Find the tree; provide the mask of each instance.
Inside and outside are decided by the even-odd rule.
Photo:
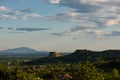
[[[0,80],[9,80],[10,78],[10,73],[8,69],[5,65],[0,65]]]
[[[11,71],[11,73],[10,80],[35,80],[35,75],[33,74],[27,73],[22,70],[20,64],[19,66],[19,62],[17,60],[15,69]]]
[[[104,80],[104,76],[102,71],[96,68],[96,67],[89,63],[85,64],[79,64],[79,68],[77,73],[75,73],[75,76],[73,73],[73,79],[76,80]]]

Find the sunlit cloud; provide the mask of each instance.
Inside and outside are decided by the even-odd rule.
[[[118,20],[110,20],[106,22],[106,25],[111,26],[117,24],[118,24]]]
[[[10,9],[8,7],[4,6],[0,6],[0,11],[3,11],[8,12]]]
[[[47,2],[53,4],[59,4],[60,2],[60,0],[44,0]]]

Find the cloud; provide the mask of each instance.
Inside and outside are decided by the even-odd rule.
[[[71,30],[61,32],[53,33],[52,34],[52,35],[59,36],[70,36],[75,38],[78,37],[83,37],[81,38],[85,37],[84,38],[92,36],[93,37],[100,37],[104,35],[102,34],[105,34],[103,30],[101,28],[93,27],[80,26],[76,26],[70,29]]]
[[[29,32],[38,31],[50,30],[50,28],[16,28],[17,31],[25,31]]]
[[[6,28],[9,30],[13,30],[15,28]]]
[[[57,3],[54,2],[54,0],[44,0],[47,2],[51,4],[54,4],[64,6],[69,8],[69,10],[64,12],[59,13],[54,16],[49,16],[45,18],[50,20],[51,20],[51,19],[64,22],[82,23],[84,22],[85,23],[95,23],[92,25],[97,25],[98,27],[102,27],[113,26],[120,23],[120,0],[113,0],[115,1],[111,0],[57,0]],[[53,1],[54,3],[51,2]]]
[[[24,9],[20,10],[12,10],[6,13],[6,14],[11,15],[19,15],[27,13],[31,13],[32,11],[29,9]]]
[[[8,12],[10,9],[8,7],[4,6],[0,6],[0,11]]]
[[[30,32],[43,31],[50,30],[52,28],[16,28],[8,27],[10,28],[5,28],[7,32],[8,31],[10,33],[25,33]],[[1,26],[0,29],[3,29]]]
[[[101,4],[105,2],[106,2],[106,0],[46,0],[48,3],[55,4],[55,1],[57,1],[57,3],[56,4],[63,5],[71,8],[74,9],[79,12],[92,12],[102,8]],[[54,3],[52,3],[53,1]]]
[[[1,14],[0,17],[0,19],[8,19],[15,20],[19,18],[16,16],[4,14]]]
[[[35,19],[35,18],[39,19],[44,16],[41,15],[33,12],[29,9],[26,9],[16,10],[9,8],[5,6],[0,6],[0,12],[1,10],[0,16],[0,20],[7,20],[5,19],[10,20],[22,20]]]
[[[95,39],[108,38],[113,37],[120,36],[120,30],[119,29],[117,30],[106,31],[104,28],[90,27],[82,26],[77,26],[73,27],[68,30],[60,32],[52,33],[52,35],[60,37],[66,37],[64,36],[72,37],[74,39],[86,38],[90,38],[91,40],[91,38]]]
[[[111,26],[118,23],[120,21],[118,20],[108,20],[106,23],[106,25]]]
[[[23,13],[27,12],[28,13],[32,11],[29,9],[23,9],[21,10],[19,11],[21,12],[25,12]]]
[[[75,33],[68,31],[64,31],[59,33],[58,32],[56,33],[52,33],[52,35],[59,36],[74,36],[78,35],[74,32]]]
[[[52,33],[52,35],[61,36],[76,36],[79,32],[83,32],[82,31],[87,29],[87,27],[80,26],[76,26],[67,31],[59,32],[60,33],[56,32],[58,33]]]
[[[70,11],[66,11],[62,13],[58,13],[57,15],[53,16],[48,16],[47,15],[46,20],[54,20],[62,22],[76,23],[79,24],[77,23],[82,24],[90,24],[88,25],[93,24],[94,27],[95,25],[99,27],[102,27],[113,26],[120,23],[120,14],[117,14],[117,15],[114,13],[104,13],[103,15],[103,12],[99,13],[82,13],[76,12],[73,10],[68,10]]]
[[[27,20],[29,18],[39,18],[37,19],[42,18],[42,16],[38,14],[34,13],[30,13],[32,14],[25,14],[24,17],[23,15],[21,19],[23,20]]]
[[[110,36],[108,37],[113,36],[120,36],[120,30],[115,30],[111,32],[106,34],[104,35],[106,36]]]
[[[70,29],[72,30],[69,31],[73,32],[84,31],[94,29],[98,28],[97,27],[89,26],[90,27],[82,26],[76,26]]]
[[[60,2],[60,0],[44,0],[47,2],[53,4],[59,4]]]
[[[0,27],[0,29],[3,29],[3,27]]]

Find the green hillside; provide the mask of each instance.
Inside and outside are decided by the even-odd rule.
[[[74,52],[68,55],[61,56],[59,57],[48,57],[50,56],[47,57],[39,58],[26,63],[24,64],[35,64],[33,65],[37,64],[41,64],[54,63],[70,63],[83,62],[88,61],[92,62],[107,61],[120,60],[120,50],[112,50],[98,51],[85,50],[87,49],[83,50],[77,50]]]

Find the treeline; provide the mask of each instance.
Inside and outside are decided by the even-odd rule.
[[[86,62],[88,60],[91,62],[104,62],[109,61],[107,62],[115,60],[120,60],[120,50],[112,50],[98,51],[92,51],[88,50],[84,49],[86,50],[77,50],[74,52],[68,55],[63,56],[59,57],[48,57],[50,56],[41,58],[31,60],[31,61],[24,63],[25,64],[30,65],[34,64],[32,65],[44,64],[48,64],[51,63],[49,64],[60,63],[71,63],[82,62]]]
[[[0,80],[35,80],[35,75],[33,73],[29,73],[27,72],[22,69],[22,65],[21,67],[17,61],[16,64],[14,66],[10,66],[2,64],[0,66]]]

